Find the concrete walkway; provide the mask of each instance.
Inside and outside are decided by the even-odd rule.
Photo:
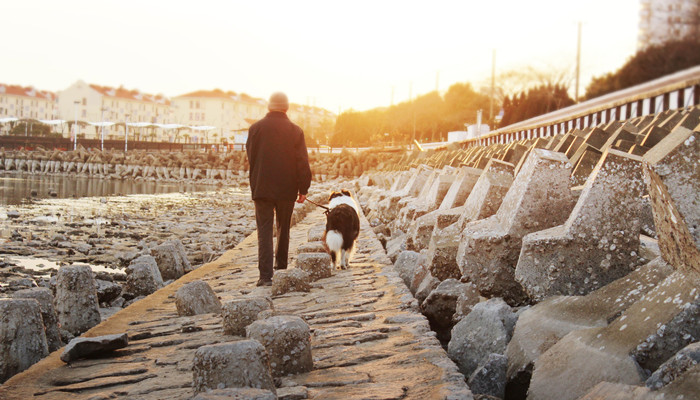
[[[335,272],[332,277],[314,282],[310,293],[291,293],[273,298],[275,314],[293,314],[303,317],[311,327],[314,370],[308,373],[283,378],[277,381],[279,399],[472,399],[471,394],[453,362],[449,359],[430,329],[427,321],[417,310],[417,304],[393,269],[391,262],[363,216],[357,254],[348,270]],[[221,315],[207,314],[190,317],[178,317],[173,294],[183,284],[200,279],[208,282],[224,303],[252,292],[270,295],[270,288],[256,288],[257,272],[257,237],[253,234],[217,260],[203,266],[148,297],[126,308],[87,332],[84,337],[128,332],[129,346],[113,353],[110,357],[78,361],[68,365],[59,360],[59,350],[0,386],[0,400],[47,399],[188,399],[192,397],[192,361],[196,349],[203,345],[238,340],[242,338],[223,334]],[[292,229],[290,254],[295,254],[298,246],[306,242],[310,227],[326,224],[321,209],[316,209]]]

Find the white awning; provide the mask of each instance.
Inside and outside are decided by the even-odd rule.
[[[216,129],[218,128],[214,126],[189,126],[192,130],[201,131],[206,131]]]
[[[18,121],[18,118],[12,117],[7,117],[5,118],[0,118],[0,123],[5,123]]]
[[[87,122],[88,124],[92,126],[103,127],[109,127],[115,125],[115,123],[113,122]]]
[[[58,125],[62,124],[66,122],[65,120],[57,119],[55,120],[37,120],[41,123],[47,125]]]

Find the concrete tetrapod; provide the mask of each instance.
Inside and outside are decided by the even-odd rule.
[[[689,214],[682,214],[679,208],[689,197],[677,195],[686,191],[673,189],[673,182],[682,181],[693,186],[689,193],[700,191],[700,181],[687,178],[697,172],[697,138],[697,133],[677,129],[659,142],[645,159],[648,190],[651,197],[662,256],[676,270],[606,327],[573,331],[540,356],[535,363],[528,396],[533,399],[577,399],[603,381],[639,386],[647,379],[648,375],[685,346],[697,340],[699,335],[697,321],[700,316],[700,273],[696,266],[698,262],[697,247],[688,227],[688,221],[696,219],[697,208]],[[664,180],[656,173],[664,166],[685,176]],[[679,391],[673,394],[692,397],[698,393]],[[690,156],[673,157],[691,150]]]
[[[524,237],[515,273],[516,280],[524,287],[531,299],[538,301],[553,295],[583,295],[627,274],[637,268],[638,262],[641,201],[644,187],[641,168],[641,158],[610,149],[605,153],[589,178],[570,216],[563,225],[528,234]]]
[[[439,225],[434,229],[429,243],[427,258],[428,269],[435,278],[442,280],[449,278],[459,279],[462,275],[457,264],[456,257],[460,241],[460,235],[465,223],[491,216],[498,210],[505,195],[513,182],[514,165],[493,159],[486,166],[483,173],[479,177],[466,201],[458,221],[443,228]]]
[[[462,233],[457,255],[457,262],[463,275],[476,285],[482,295],[486,297],[501,297],[511,305],[518,305],[527,301],[526,293],[516,280],[514,274],[521,248],[522,239],[526,234],[555,226],[564,222],[569,215],[574,205],[574,199],[570,189],[571,164],[563,154],[541,149],[532,150],[504,199],[496,214],[488,218],[466,224]]]

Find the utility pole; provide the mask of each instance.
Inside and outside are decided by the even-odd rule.
[[[581,38],[582,24],[579,20],[578,25],[578,37],[577,48],[576,69],[575,92],[575,101],[578,102],[579,100],[579,88],[580,68],[580,64],[581,42]]]
[[[493,110],[495,91],[495,69],[496,55],[496,51],[494,48],[492,55],[492,70],[491,85],[490,102],[490,106],[489,121],[493,121]]]

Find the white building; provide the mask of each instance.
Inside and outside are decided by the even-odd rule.
[[[41,91],[31,87],[24,87],[17,85],[0,84],[0,118],[8,118],[12,117],[20,119],[26,119],[49,120],[57,118],[56,94],[48,91]]]
[[[653,45],[658,45],[670,40],[679,39],[689,36],[696,36],[700,34],[700,1],[696,0],[641,0],[638,45],[640,49]]]
[[[69,121],[111,122],[121,124],[105,128],[105,139],[123,138],[124,132],[124,122],[132,123],[137,122],[166,124],[171,123],[173,118],[169,99],[162,95],[153,95],[142,93],[137,90],[129,90],[122,87],[117,88],[88,84],[80,80],[59,93],[57,102],[59,118]],[[132,132],[137,140],[162,140],[160,130],[153,129],[147,132],[142,129],[130,129],[130,137]],[[79,127],[78,134],[88,138],[98,138],[98,128],[89,125]]]

